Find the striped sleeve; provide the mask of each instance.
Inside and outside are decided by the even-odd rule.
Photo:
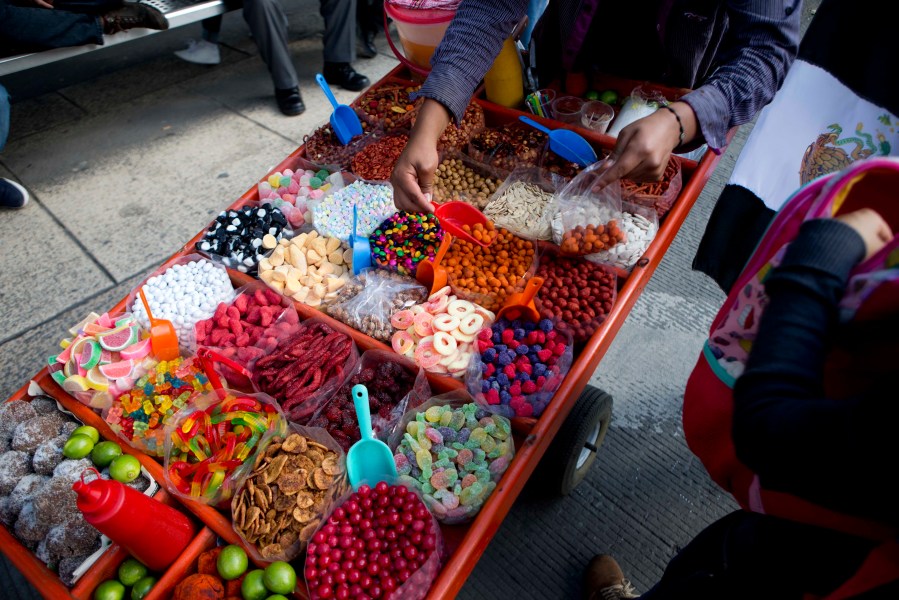
[[[717,62],[720,66],[699,88],[681,98],[694,110],[704,138],[710,147],[720,151],[725,145],[727,132],[731,127],[747,123],[770,101],[782,83],[786,73],[797,53],[799,39],[800,3],[796,0],[731,0],[728,4],[728,29]]]
[[[456,123],[460,123],[471,97],[498,54],[504,41],[511,33],[514,27],[526,13],[528,0],[463,0],[457,11],[456,15],[431,59],[432,70],[417,96],[435,99],[445,106],[453,115]]]

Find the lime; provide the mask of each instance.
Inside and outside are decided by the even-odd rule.
[[[597,99],[610,105],[613,106],[617,105],[619,101],[619,96],[617,92],[613,90],[609,89],[600,93]]]
[[[294,592],[297,580],[296,573],[293,567],[289,564],[283,561],[276,561],[267,566],[264,571],[263,582],[268,590],[276,594],[290,594]]]
[[[93,596],[94,600],[122,600],[125,596],[125,586],[117,580],[107,580],[100,584],[95,590]]]
[[[256,569],[248,573],[241,584],[241,593],[244,600],[265,600],[269,593],[265,586],[263,579],[264,577],[264,571],[261,569]]]
[[[86,435],[72,435],[65,443],[63,449],[64,456],[70,459],[80,459],[89,455],[94,447],[94,443],[92,439]]]
[[[97,429],[91,426],[81,426],[74,429],[70,437],[77,435],[84,435],[90,438],[94,444],[98,443],[100,438],[99,433]]]
[[[599,93],[595,90],[589,90],[585,95],[585,99],[587,100],[591,100],[591,101],[600,99]]]
[[[131,600],[140,600],[144,598],[157,581],[156,577],[146,576],[136,582],[133,586],[131,592]]]
[[[95,445],[91,453],[91,459],[95,466],[101,469],[107,467],[117,457],[123,454],[122,450],[118,443],[111,441],[104,441]]]
[[[140,474],[140,463],[137,458],[131,455],[124,454],[114,459],[109,466],[110,476],[115,480],[124,483],[128,483],[136,479]]]
[[[228,545],[222,549],[217,560],[217,570],[220,576],[226,580],[233,580],[239,578],[246,570],[248,566],[248,558],[246,553],[240,546],[234,545]]]
[[[280,594],[276,594],[267,597],[266,600],[288,600],[286,597]]]
[[[129,558],[120,565],[118,572],[118,578],[120,582],[126,586],[133,586],[140,580],[147,576],[148,571],[145,565],[133,558]]]

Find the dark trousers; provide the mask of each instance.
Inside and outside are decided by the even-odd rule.
[[[648,592],[640,596],[641,600],[760,600],[801,600],[807,592],[821,596],[833,591],[853,575],[876,544],[871,541],[774,517],[737,510],[706,528],[672,559],[659,583]],[[899,598],[899,585],[894,584],[864,595],[865,600]]]
[[[0,0],[0,54],[6,55],[64,47],[103,43],[102,29],[97,15],[108,11],[103,9],[106,3],[71,0],[56,3],[57,9],[18,6],[5,0]],[[71,5],[76,5],[79,9],[76,13]],[[117,1],[113,7],[121,4]],[[89,6],[92,10],[84,10]]]

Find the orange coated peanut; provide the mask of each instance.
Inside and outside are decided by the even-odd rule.
[[[495,310],[501,307],[506,297],[514,291],[521,278],[527,273],[534,261],[534,244],[530,241],[519,238],[507,230],[500,228],[496,229],[489,221],[486,227],[477,224],[468,231],[477,239],[495,239],[489,247],[482,247],[455,237],[443,261],[446,267],[451,285],[463,295],[467,293],[481,296],[474,301],[490,310]]]
[[[602,251],[626,240],[625,234],[619,229],[617,221],[613,219],[606,224],[578,226],[564,234],[560,246],[563,253],[570,255],[586,255]]]

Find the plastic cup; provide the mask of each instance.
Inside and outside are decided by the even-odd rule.
[[[557,121],[579,125],[581,124],[581,110],[585,100],[575,96],[563,96],[555,99],[552,103],[553,118]]]
[[[541,116],[548,118],[553,118],[552,105],[556,97],[556,91],[552,89],[546,88],[535,91],[534,95],[541,107],[543,113]]]
[[[580,124],[584,127],[598,133],[606,133],[609,126],[614,115],[614,109],[606,103],[598,100],[590,101],[584,103],[581,109],[580,120]]]

